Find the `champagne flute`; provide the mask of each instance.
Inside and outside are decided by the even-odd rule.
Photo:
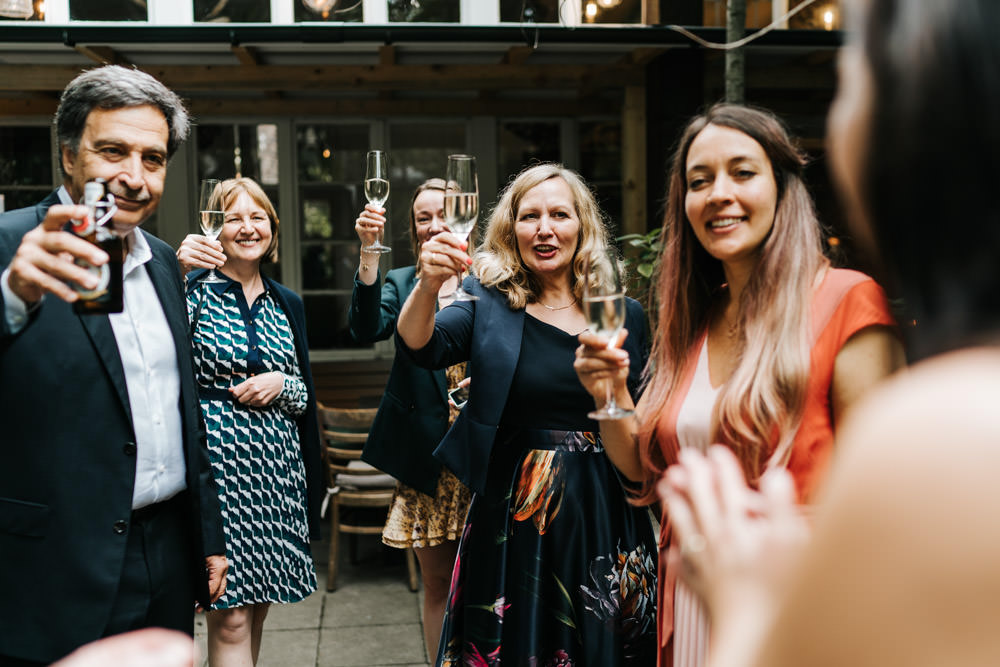
[[[201,181],[199,200],[199,222],[202,233],[208,238],[214,240],[218,237],[224,227],[224,213],[221,198],[220,181],[216,179],[205,179]],[[227,282],[216,274],[213,266],[201,281],[205,283],[222,283]]]
[[[366,198],[369,203],[379,207],[383,207],[389,195],[389,185],[387,163],[387,154],[379,149],[367,152],[364,188]],[[361,248],[362,252],[373,254],[381,254],[390,252],[391,248],[382,244],[381,235],[378,235],[374,242]]]
[[[623,268],[616,248],[611,247],[594,257],[585,256],[584,263],[583,308],[590,332],[608,339],[607,348],[614,346],[625,321],[626,307]],[[612,390],[613,382],[609,377],[606,381],[606,402],[604,406],[587,414],[589,418],[597,420],[615,420],[634,414],[634,410],[624,409],[616,404]]]
[[[470,155],[448,155],[446,177],[447,184],[444,199],[444,210],[445,222],[451,232],[461,240],[467,241],[477,222],[478,210],[478,186],[475,157]],[[458,287],[450,296],[455,301],[472,301],[480,299],[462,289],[462,270],[458,271]]]

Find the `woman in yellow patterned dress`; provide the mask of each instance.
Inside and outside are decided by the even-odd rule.
[[[383,543],[398,548],[413,547],[420,563],[424,592],[424,631],[428,656],[435,656],[448,594],[451,574],[470,499],[469,490],[431,455],[458,411],[449,405],[447,394],[464,376],[464,364],[444,370],[431,371],[420,368],[397,355],[376,417],[361,458],[400,480],[383,533]],[[354,286],[350,316],[351,333],[358,342],[369,343],[389,338],[394,332],[399,311],[418,280],[415,265],[388,271],[381,286],[377,256],[362,252]],[[431,178],[415,189],[409,212],[411,244],[416,257],[425,241],[446,228],[443,219],[444,180]],[[356,230],[364,248],[381,234],[385,222],[384,209],[368,204],[356,220]],[[450,294],[455,288],[455,278],[441,288],[440,294]],[[439,308],[448,304],[439,296]]]

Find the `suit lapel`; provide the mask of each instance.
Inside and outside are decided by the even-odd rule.
[[[182,375],[181,380],[182,390],[188,386],[186,382],[185,371],[189,365],[183,361],[192,356],[188,337],[189,331],[186,306],[183,301],[183,296],[172,273],[173,267],[166,266],[157,256],[154,251],[152,258],[146,265],[149,276],[156,292],[173,337],[178,361],[178,366]]]
[[[124,372],[114,333],[108,315],[79,315],[80,320],[109,375],[127,416],[131,423],[132,417]]]

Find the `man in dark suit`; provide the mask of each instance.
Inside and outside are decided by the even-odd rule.
[[[181,279],[172,249],[138,227],[158,207],[168,159],[188,134],[189,121],[180,99],[155,79],[137,70],[109,65],[80,74],[64,90],[55,119],[65,184],[36,206],[0,215],[0,662],[0,666],[47,664],[92,640],[141,627],[160,626],[192,633],[194,600],[205,606],[224,592],[227,565],[218,501],[206,452],[189,345]],[[98,265],[108,261],[107,253],[62,229],[67,222],[87,214],[79,205],[86,181],[103,177],[119,208],[112,223],[123,238],[124,312],[110,315],[75,315],[70,304],[78,297],[69,282],[94,288],[96,280],[73,262],[76,257]]]

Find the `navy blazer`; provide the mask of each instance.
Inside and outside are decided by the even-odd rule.
[[[306,474],[308,508],[307,512],[311,539],[320,540],[320,511],[326,490],[322,459],[315,391],[308,354],[309,349],[306,331],[306,321],[303,301],[299,295],[274,280],[262,275],[264,283],[288,318],[292,331],[299,368],[308,393],[307,410],[296,419],[298,440]],[[208,270],[199,269],[189,272],[187,287],[188,293],[195,288]]]
[[[47,663],[98,637],[105,628],[116,593],[125,554],[136,467],[136,441],[122,364],[108,315],[75,315],[70,305],[49,294],[19,333],[11,334],[0,296],[0,563],[0,653]],[[198,586],[197,596],[205,605],[208,595],[204,556],[226,553],[218,499],[207,454],[196,390],[181,278],[174,252],[168,245],[137,228],[149,243],[154,257],[145,265],[173,335],[181,387],[178,407],[181,417],[192,553],[185,555]],[[0,270],[8,266],[24,235],[38,224],[59,197],[54,192],[38,205],[0,215]]]
[[[414,489],[433,496],[439,480],[441,464],[432,454],[448,429],[447,380],[445,370],[428,370],[415,365],[404,356],[396,354],[384,394],[362,453],[362,459]],[[393,335],[400,310],[417,282],[415,266],[389,270],[380,291],[378,279],[371,285],[365,285],[356,278],[349,317],[351,335],[360,343],[370,343],[388,338]]]
[[[464,281],[464,288],[479,297],[479,301],[455,302],[437,313],[432,339],[420,350],[411,350],[397,333],[397,349],[415,363],[427,368],[442,368],[468,360],[468,375],[472,378],[468,402],[434,453],[463,482],[478,493],[485,493],[487,470],[519,357],[526,310],[512,310],[503,294],[495,288],[485,288],[477,279],[470,277]],[[646,331],[642,307],[636,300],[627,299],[626,324],[629,334],[623,347],[630,353],[629,389],[636,396],[646,355]]]

